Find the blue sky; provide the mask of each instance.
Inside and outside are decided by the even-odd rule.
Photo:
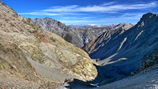
[[[150,12],[158,14],[158,1],[156,0],[110,0],[1,0],[4,2],[9,6],[13,8],[17,13],[24,17],[31,18],[40,18],[49,17],[62,22],[68,25],[74,24],[72,25],[96,24],[100,24],[104,25],[122,23],[120,22],[127,23],[131,23],[136,24],[139,20],[143,14]]]

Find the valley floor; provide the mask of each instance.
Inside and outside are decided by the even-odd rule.
[[[72,84],[70,85],[68,84],[64,85],[68,88],[66,88],[63,86],[58,89],[158,89],[158,65],[154,65],[156,66],[153,66],[144,70],[143,71],[139,73],[134,75],[135,76],[130,76],[121,80],[111,83],[98,87],[91,87],[79,85]]]

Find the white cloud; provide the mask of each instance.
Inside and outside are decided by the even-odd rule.
[[[130,23],[128,22],[135,23],[140,19],[142,15],[151,9],[155,7],[158,7],[157,4],[157,2],[146,3],[142,4],[118,4],[115,2],[111,2],[107,3],[104,3],[100,5],[84,6],[75,5],[63,6],[54,6],[50,8],[43,10],[36,11],[32,12],[24,13],[18,13],[21,15],[30,15],[41,16],[41,15],[46,17],[47,16],[53,16],[54,18],[58,18],[58,20],[64,23],[69,24],[85,23],[92,24],[99,23],[103,24],[120,23],[120,21],[123,22]],[[143,10],[140,12],[131,13],[126,10]],[[106,16],[105,12],[106,13],[112,13],[114,14],[109,14]],[[128,12],[129,13],[123,13],[120,11]],[[90,12],[91,14],[87,13]],[[105,16],[102,15],[104,15],[105,13]],[[96,13],[97,11],[97,15]],[[95,14],[92,14],[93,13]]]
[[[40,12],[36,12],[24,13],[19,13],[17,14],[24,15],[42,15],[53,16],[60,15],[56,13],[52,13],[44,12],[38,11]]]
[[[108,2],[110,3],[106,3],[102,4],[102,6],[106,6],[114,4],[116,2]]]
[[[64,6],[54,6],[48,9],[38,11],[26,13],[20,13],[18,14],[25,15],[46,15],[50,16],[59,15],[79,15],[80,12],[94,12],[109,13],[116,13],[120,11],[131,10],[137,10],[144,9],[148,8],[157,7],[157,2],[153,2],[144,4],[127,4],[129,5],[125,4],[117,4],[114,2],[108,2],[110,3],[105,3],[101,5],[85,6],[74,5]]]
[[[157,6],[156,2],[154,2],[143,4],[136,4],[122,5],[116,4],[113,2],[109,2],[111,3],[105,3],[101,5],[85,6],[72,5],[68,6],[58,6],[52,7],[48,9],[42,11],[55,12],[101,12],[108,13],[116,11],[116,12],[119,11],[127,10],[136,9],[142,9],[154,7],[158,7]]]
[[[42,11],[55,12],[74,12],[74,9],[78,8],[78,5],[71,5],[69,6],[56,6],[49,8],[51,9],[42,10]]]
[[[65,12],[60,12],[56,13],[54,12],[40,11],[37,11],[35,12],[22,13],[18,13],[18,14],[23,15],[37,15],[50,16],[54,16],[67,15],[83,15],[81,13],[77,13]]]

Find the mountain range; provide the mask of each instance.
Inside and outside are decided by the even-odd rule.
[[[105,31],[107,30],[111,30],[121,27],[125,27],[127,29],[132,27],[134,25],[132,24],[122,23],[115,25],[106,25],[108,26],[104,25],[99,26],[97,25],[74,25],[68,26],[58,21],[51,18],[45,17],[47,18],[40,18],[32,19],[33,22],[38,25],[42,27],[43,29],[54,33],[57,34],[62,37],[67,41],[75,45],[80,48],[84,46],[90,41],[93,39],[97,38],[100,35]]]
[[[69,25],[70,27],[77,28],[83,28],[87,29],[92,28],[90,29],[94,28],[107,27],[112,27],[118,24],[105,25],[95,24],[88,24],[86,25]]]
[[[29,89],[27,88],[36,89],[101,89],[158,89],[158,59],[157,61],[158,56],[157,51],[158,53],[158,14],[148,13],[144,14],[140,20],[136,25],[130,24],[121,23],[117,25],[108,26],[104,27],[96,27],[80,28],[70,27],[58,21],[54,20],[50,18],[38,18],[34,19],[26,18],[20,16],[11,8],[1,1],[0,2],[0,67],[0,88],[5,89]]]

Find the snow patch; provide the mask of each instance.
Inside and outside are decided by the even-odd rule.
[[[135,40],[139,39],[138,38],[144,31],[143,30],[136,36]]]
[[[119,51],[120,50],[127,39],[127,37],[125,38],[124,39],[121,43],[117,51]]]
[[[98,60],[98,64],[101,64],[102,65],[114,63],[115,62],[110,62],[114,56],[115,56],[119,53],[116,53],[107,58],[103,60],[99,61]]]

